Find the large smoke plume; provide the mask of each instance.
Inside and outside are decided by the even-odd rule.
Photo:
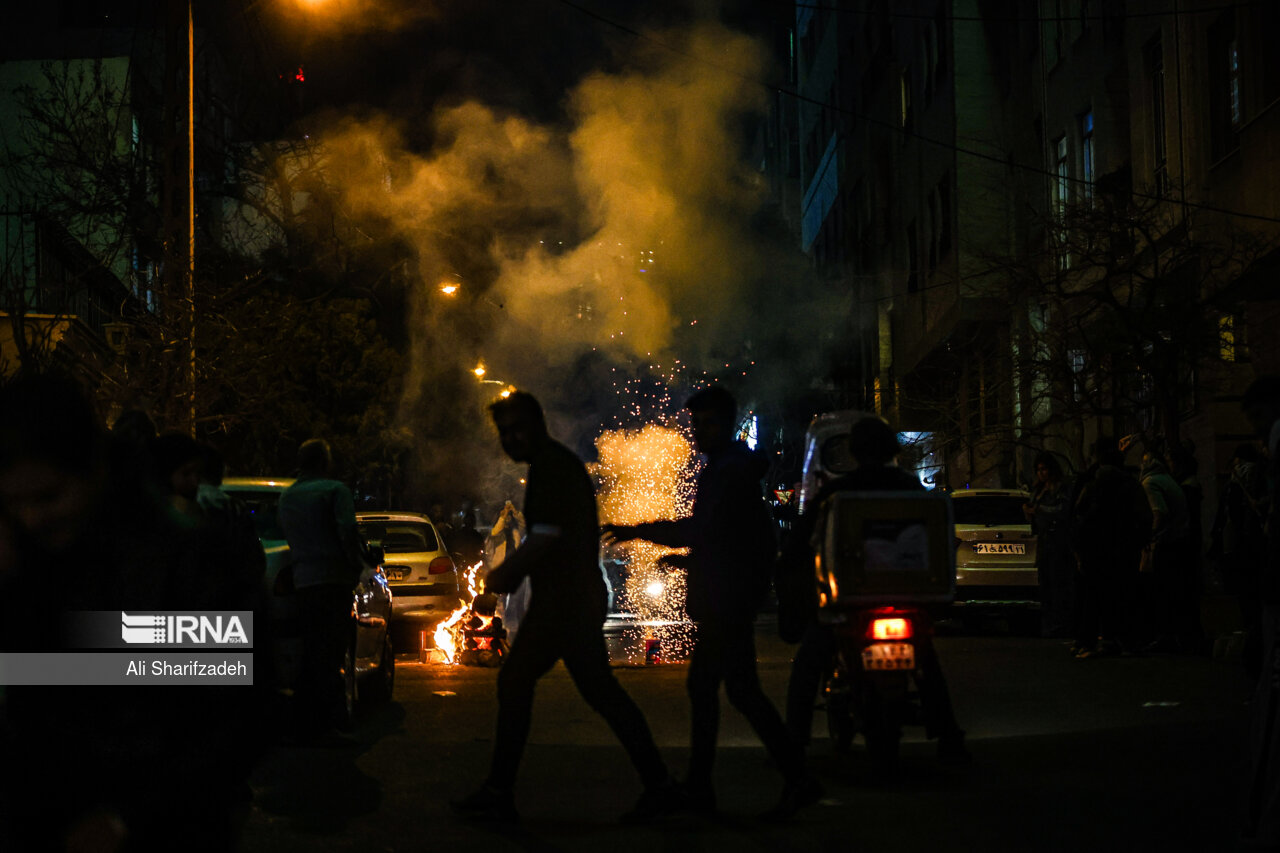
[[[831,310],[793,246],[764,239],[758,225],[767,187],[759,167],[743,160],[745,129],[767,109],[768,58],[759,42],[716,23],[632,41],[631,54],[612,71],[587,74],[566,94],[567,123],[541,122],[475,99],[435,109],[428,118],[387,114],[336,119],[314,135],[349,214],[388,222],[416,256],[416,283],[406,300],[410,371],[403,395],[401,422],[419,460],[422,494],[471,494],[490,502],[513,495],[515,468],[501,465],[482,405],[501,386],[481,383],[470,371],[483,361],[487,379],[528,389],[542,400],[554,433],[586,453],[612,406],[609,371],[641,376],[655,363],[703,366],[688,381],[733,377],[738,392],[750,381],[756,399],[772,393],[768,385],[807,382],[806,356],[820,357],[817,328],[831,328]],[[439,292],[442,279],[461,284],[453,299]]]

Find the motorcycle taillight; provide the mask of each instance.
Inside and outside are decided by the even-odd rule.
[[[910,639],[913,635],[913,627],[910,619],[902,617],[890,617],[886,618],[875,618],[869,623],[867,633],[868,639],[880,641],[893,641]]]

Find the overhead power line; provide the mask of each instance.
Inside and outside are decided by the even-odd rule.
[[[878,10],[866,6],[856,7],[810,2],[774,2],[778,5],[846,15],[929,21],[933,20],[963,22],[999,22],[1008,23],[1096,21],[1100,22],[1148,19],[1166,17],[1178,18],[1195,15],[1214,13],[1248,7],[1248,2],[1223,3],[1187,9],[1175,9],[1156,11],[1110,13],[1105,11],[1072,15],[1039,15],[1034,13],[1023,16],[976,16],[929,14],[886,9]]]
[[[1086,179],[1062,175],[1041,166],[1034,166],[929,137],[895,123],[876,118],[818,99],[810,97],[790,87],[767,82],[727,67],[707,58],[677,47],[598,13],[571,0],[557,0],[562,4],[584,15],[676,55],[682,56],[707,67],[716,69],[725,75],[811,105],[830,110],[946,150],[1033,174],[1080,185],[1095,185]],[[1206,203],[1172,199],[1162,196],[1129,190],[1130,197],[1147,200],[1176,202],[1184,207],[1236,217],[1280,224],[1280,217],[1226,208]]]

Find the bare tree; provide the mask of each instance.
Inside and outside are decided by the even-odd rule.
[[[1224,214],[1123,192],[1103,193],[1063,209],[1054,221],[1045,223],[1047,248],[1043,254],[996,262],[1007,272],[1010,302],[1016,310],[1011,353],[1024,434],[1081,438],[1089,421],[1115,432],[1148,431],[1176,440],[1183,418],[1194,408],[1198,373],[1236,343],[1231,318],[1241,310],[1232,296],[1234,282],[1275,245],[1275,240]]]

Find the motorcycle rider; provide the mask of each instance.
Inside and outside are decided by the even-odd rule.
[[[802,612],[806,625],[794,659],[787,697],[787,725],[796,741],[807,746],[810,740],[815,696],[825,675],[829,673],[838,645],[834,627],[819,622],[816,590],[813,578],[815,527],[821,512],[813,512],[801,517],[783,555],[779,573],[806,580],[802,583],[780,583],[778,588],[792,590],[792,600],[780,602],[780,607]],[[880,417],[869,416],[853,424],[847,439],[851,455],[857,462],[857,469],[833,480],[820,491],[814,504],[820,508],[827,497],[839,491],[924,491],[924,487],[916,476],[892,464],[901,449],[892,428]],[[932,626],[922,611],[916,645],[918,667],[917,681],[925,718],[927,737],[938,739],[938,756],[943,762],[961,764],[971,760],[964,743],[964,731],[957,725],[947,685],[932,640]]]

